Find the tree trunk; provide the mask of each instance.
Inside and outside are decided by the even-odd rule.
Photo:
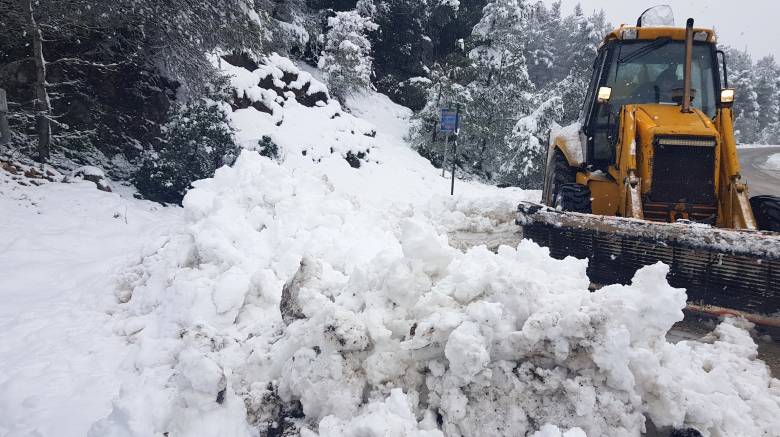
[[[28,32],[32,38],[33,57],[35,65],[36,75],[35,91],[36,93],[35,105],[38,139],[38,153],[37,158],[40,162],[44,162],[49,159],[50,155],[51,133],[51,124],[50,120],[51,110],[50,102],[47,90],[46,73],[46,64],[43,54],[43,40],[40,28],[35,20],[32,0],[22,0],[28,28]]]
[[[10,132],[7,117],[8,108],[6,96],[6,91],[0,87],[0,145],[4,145],[10,143]]]

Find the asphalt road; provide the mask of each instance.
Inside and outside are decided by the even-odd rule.
[[[780,196],[780,171],[776,171],[768,170],[762,167],[766,162],[769,156],[780,153],[780,146],[776,147],[772,147],[748,149],[738,149],[742,170],[743,179],[748,183],[750,196],[765,195],[771,195]]]

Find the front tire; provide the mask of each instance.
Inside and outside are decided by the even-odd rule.
[[[551,172],[550,179],[550,188],[549,206],[565,211],[584,213],[591,213],[592,209],[590,189],[587,186],[576,183],[576,178],[577,170],[571,167],[562,153],[556,150],[550,163],[549,168]]]
[[[570,167],[563,154],[558,150],[556,150],[548,166],[549,176],[549,194],[547,198],[549,206],[555,206],[558,202],[559,194],[562,186],[576,183],[576,170]]]
[[[591,194],[590,190],[586,185],[576,184],[567,184],[562,186],[558,195],[556,207],[558,207],[564,211],[591,214],[592,210]]]
[[[765,231],[780,232],[780,197],[772,196],[756,196],[750,199],[751,206],[758,225],[759,229]]]

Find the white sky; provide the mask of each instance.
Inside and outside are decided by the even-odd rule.
[[[675,15],[676,25],[683,26],[687,18],[694,17],[697,26],[715,28],[719,36],[719,43],[742,49],[747,48],[755,60],[770,53],[780,60],[780,0],[659,0],[655,1],[639,0],[562,0],[564,13],[572,11],[577,3],[581,3],[586,14],[598,9],[604,9],[610,22],[614,25],[624,24],[635,24],[639,15],[648,8],[656,5],[665,4],[672,6]],[[543,0],[546,4],[551,4],[555,0]]]

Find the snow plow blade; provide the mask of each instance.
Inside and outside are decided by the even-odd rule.
[[[728,314],[742,316],[760,325],[780,327],[780,233],[726,230],[693,223],[663,223],[632,219],[563,212],[533,203],[524,203],[519,206],[517,222],[523,229],[524,237],[550,249],[552,257],[560,259],[570,256],[589,259],[588,276],[594,284],[629,283],[637,270],[647,265],[663,262],[670,266],[669,281],[672,286],[687,289],[690,310],[719,316]]]

